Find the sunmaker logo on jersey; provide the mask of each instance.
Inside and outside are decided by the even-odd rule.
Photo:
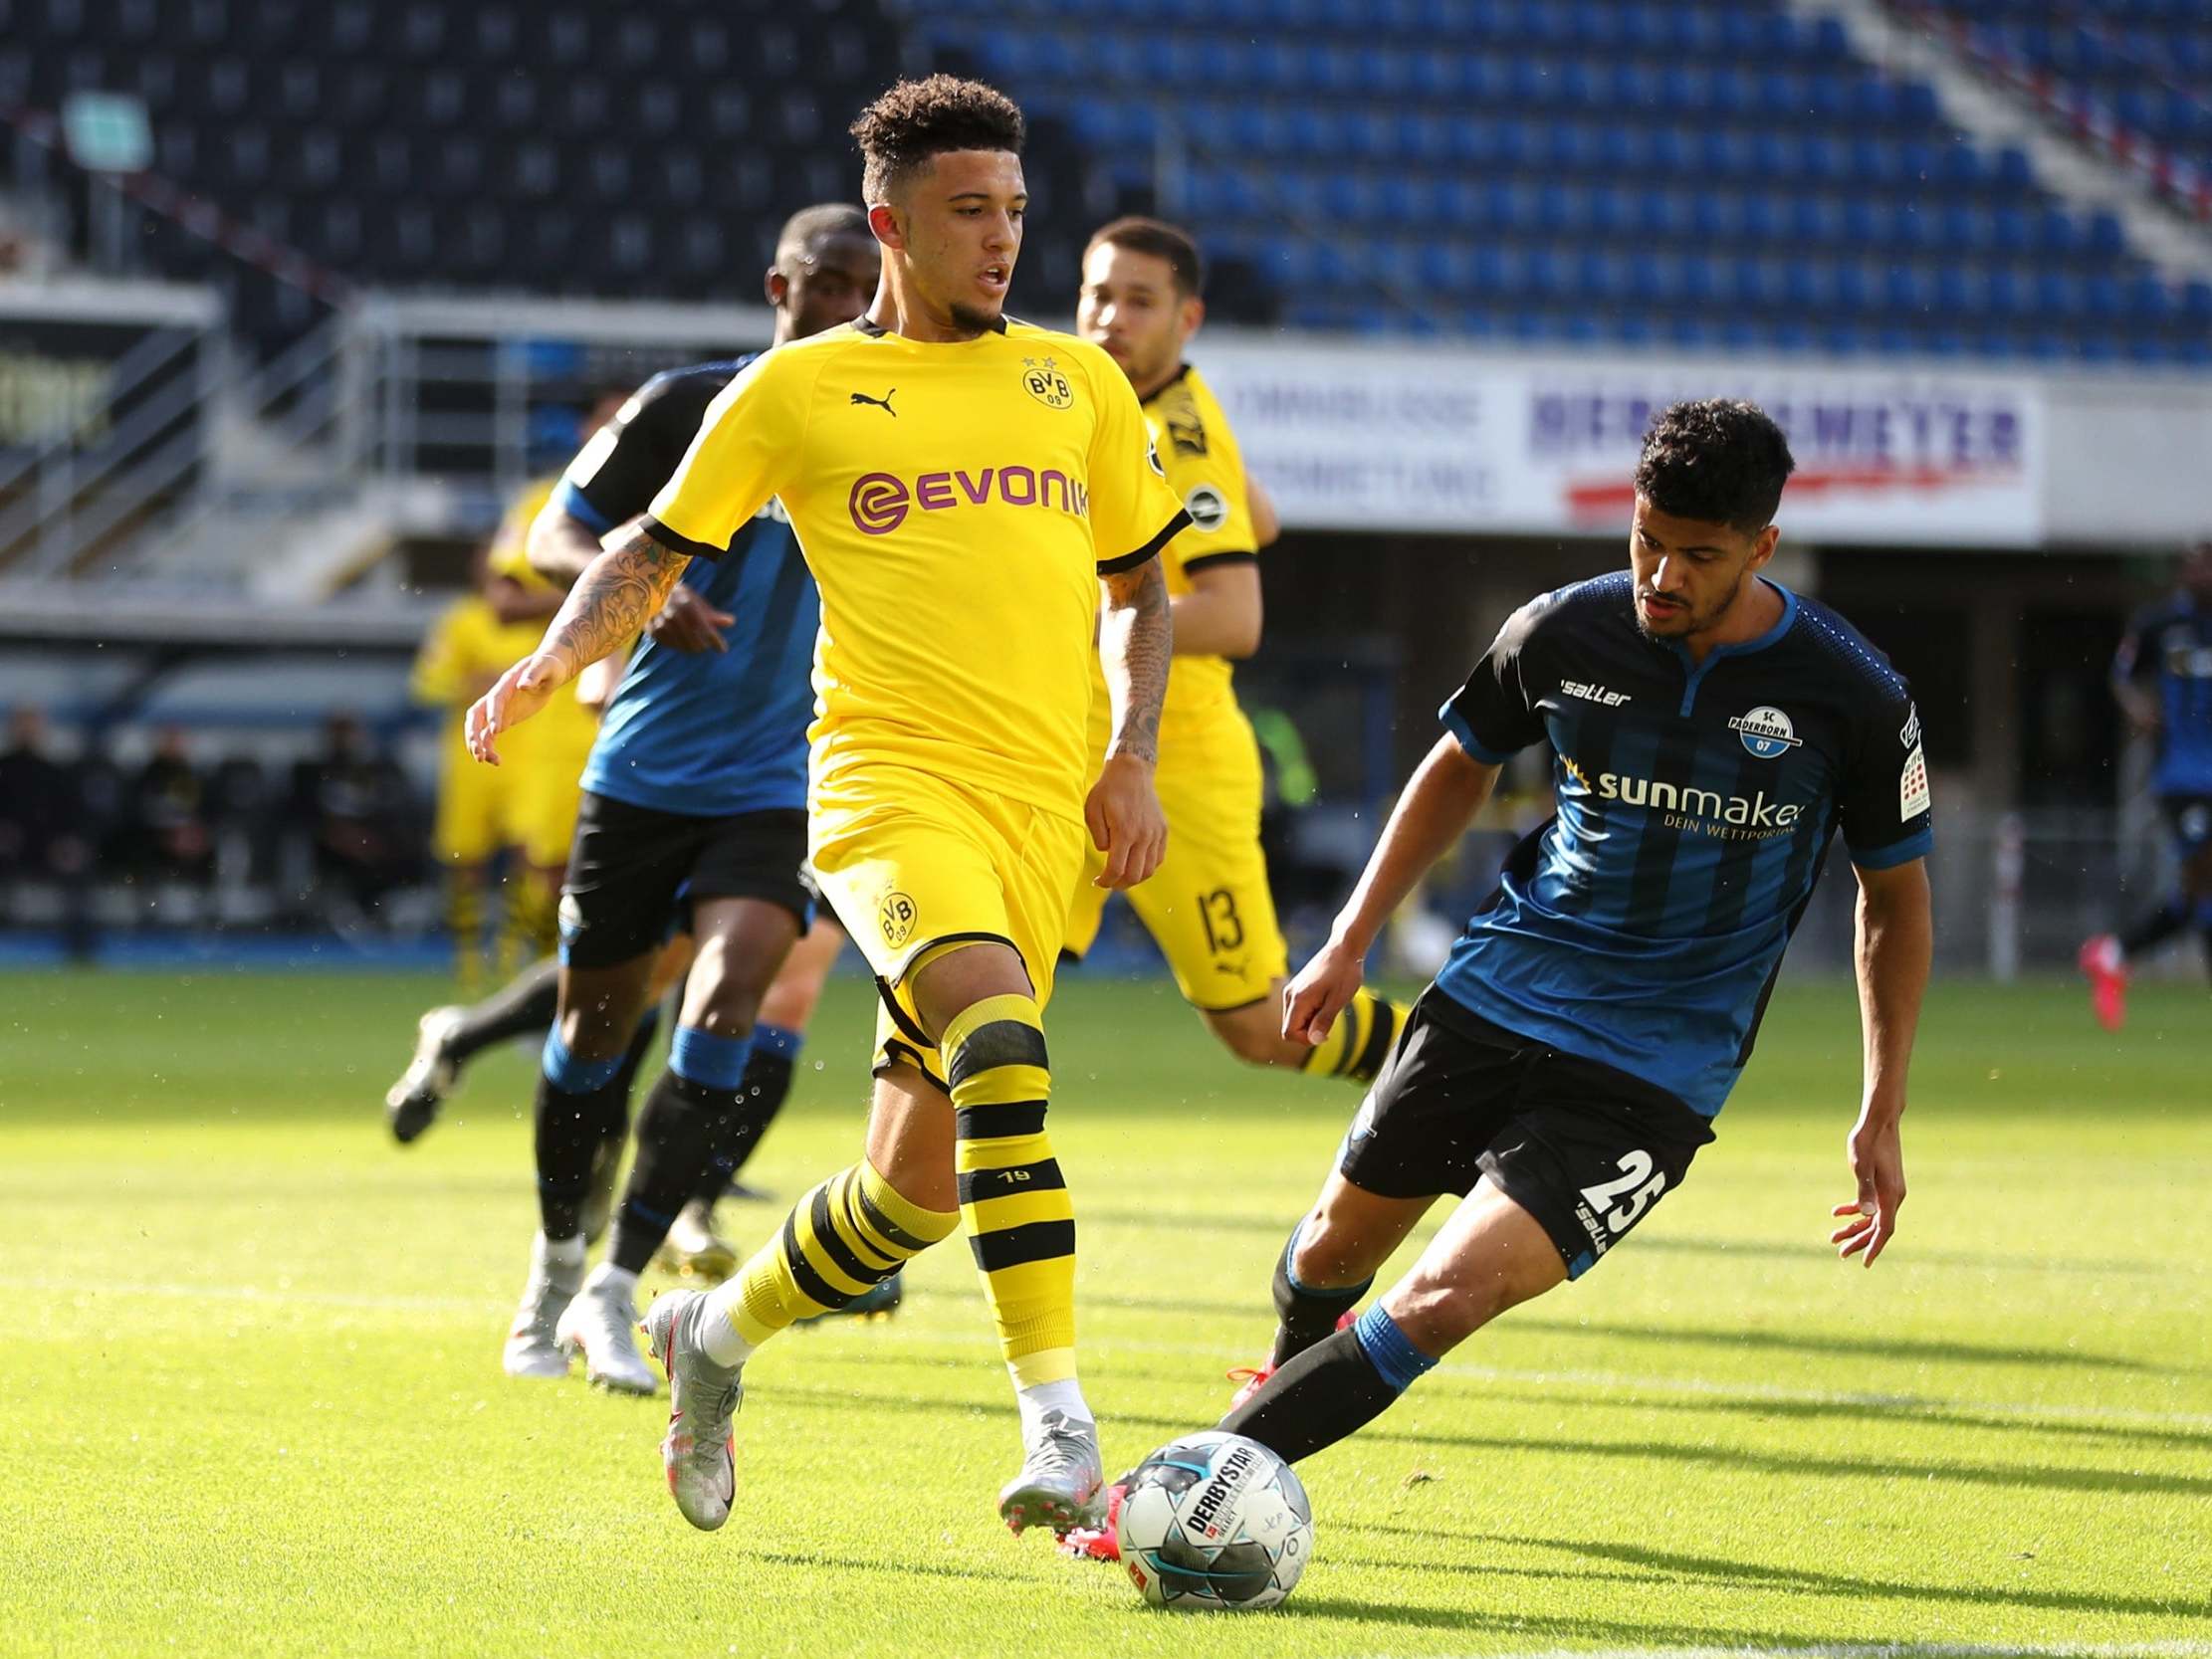
[[[1605,801],[1660,813],[1662,826],[1729,840],[1761,840],[1794,832],[1804,817],[1802,803],[1776,801],[1759,790],[1749,797],[1605,771],[1593,778],[1571,758],[1562,757],[1563,769],[1582,790]]]
[[[1738,733],[1746,750],[1756,758],[1776,759],[1801,741],[1794,733],[1794,725],[1786,714],[1771,706],[1761,706],[1728,721],[1728,727]]]
[[[914,510],[937,512],[970,506],[981,507],[995,500],[1007,507],[1052,509],[1085,518],[1088,512],[1088,488],[1057,470],[1015,466],[932,472],[920,475],[911,482],[888,473],[868,473],[854,480],[847,506],[855,526],[868,535],[883,535],[897,529]]]

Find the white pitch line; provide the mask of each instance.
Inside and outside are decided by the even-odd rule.
[[[1433,1373],[1441,1377],[1606,1391],[1633,1396],[1695,1397],[1794,1404],[1888,1408],[1904,1416],[1916,1411],[1950,1411],[2025,1419],[2056,1419],[2122,1426],[2212,1428],[2212,1413],[1799,1388],[1691,1376],[1635,1374],[1593,1369],[1557,1370],[1485,1365],[1447,1360]],[[497,1320],[507,1308],[503,1301],[455,1296],[383,1294],[180,1283],[90,1281],[38,1276],[0,1276],[0,1288],[60,1294],[139,1296],[227,1301],[272,1308],[289,1306],[345,1308],[371,1311],[467,1313]],[[936,1343],[995,1348],[998,1340],[987,1332],[941,1324],[910,1311],[898,1317],[899,1329]],[[1095,1351],[1219,1358],[1221,1345],[1110,1339],[1096,1342]]]

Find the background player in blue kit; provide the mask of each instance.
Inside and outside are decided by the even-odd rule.
[[[814,910],[805,874],[806,727],[814,708],[810,669],[819,614],[817,593],[780,506],[770,502],[720,562],[696,561],[663,608],[663,628],[640,644],[606,710],[582,779],[585,795],[561,897],[558,1013],[545,1046],[535,1121],[541,1227],[503,1362],[514,1375],[564,1376],[570,1352],[581,1350],[592,1382],[649,1394],[658,1383],[634,1346],[634,1287],[681,1207],[699,1191],[714,1164],[741,1154],[729,1136],[749,1128],[742,1098],[763,998]],[[680,464],[708,406],[744,364],[733,360],[658,375],[576,457],[532,532],[532,563],[567,583],[599,552],[598,536],[641,514]],[[857,207],[807,208],[786,224],[767,283],[780,344],[851,320],[873,293],[881,257]],[[601,1265],[584,1278],[584,1215],[594,1163],[624,1130],[624,1058],[645,1008],[655,959],[680,899],[697,942],[667,1067],[639,1115],[636,1155]]]
[[[1538,742],[1554,751],[1557,813],[1511,854],[1496,892],[1470,922],[1350,1130],[1317,1204],[1292,1233],[1274,1278],[1280,1330],[1270,1358],[1221,1423],[1295,1461],[1355,1432],[1450,1349],[1500,1313],[1588,1270],[1682,1179],[1746,1061],[1782,956],[1840,827],[1860,882],[1858,970],[1866,1059],[1864,1104],[1848,1144],[1856,1191],[1833,1242],[1871,1264],[1890,1238],[1905,1189],[1898,1131],[1910,1051],[1930,961],[1930,808],[1917,719],[1902,679],[1840,615],[1761,576],[1779,537],[1772,520],[1792,463],[1782,431],[1751,404],[1720,400],[1674,405],[1652,426],[1639,463],[1630,570],[1546,594],[1518,611],[1441,716],[1447,730],[1411,780],[1329,941],[1286,990],[1285,1032],[1314,1041],[1353,994],[1378,930],[1488,799],[1505,759]],[[1466,1195],[1415,1267],[1356,1323],[1345,1320],[1382,1264],[1442,1192]]]
[[[2115,698],[2133,727],[2156,738],[2157,758],[2151,785],[2176,846],[2177,889],[2122,934],[2098,934],[2082,946],[2081,967],[2091,979],[2094,1011],[2106,1030],[2119,1030],[2124,1022],[2129,959],[2194,925],[2204,938],[2208,965],[2212,965],[2212,538],[2195,544],[2185,559],[2174,595],[2134,617],[2115,654],[2111,682]]]

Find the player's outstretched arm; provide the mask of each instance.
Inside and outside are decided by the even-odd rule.
[[[1365,958],[1382,928],[1440,856],[1458,840],[1493,791],[1501,767],[1474,759],[1454,735],[1446,734],[1433,747],[1405,788],[1353,893],[1337,917],[1328,942],[1286,986],[1283,1022],[1284,1038],[1314,1044],[1324,1040],[1362,982]]]
[[[1106,597],[1099,647],[1113,708],[1113,729],[1104,767],[1086,802],[1086,821],[1095,844],[1109,856],[1096,884],[1109,890],[1136,886],[1153,874],[1165,850],[1167,828],[1153,783],[1160,720],[1174,645],[1174,623],[1165,578],[1157,557],[1130,570],[1101,577]]]
[[[600,659],[634,636],[665,601],[690,558],[666,547],[634,525],[588,565],[552,621],[538,651],[510,668],[468,712],[465,736],[473,756],[497,765],[497,735],[534,715],[587,664]]]
[[[1931,902],[1924,860],[1916,859],[1888,870],[1858,869],[1856,968],[1861,1004],[1864,1046],[1864,1095],[1862,1109],[1848,1141],[1848,1160],[1858,1188],[1855,1200],[1836,1206],[1834,1215],[1849,1218],[1831,1236],[1843,1258],[1859,1254],[1870,1267],[1892,1236],[1905,1190],[1899,1125],[1906,1103],[1906,1075],[1933,952]]]

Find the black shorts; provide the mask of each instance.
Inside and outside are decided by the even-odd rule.
[[[2212,844],[2212,796],[2196,794],[2175,794],[2161,797],[2160,805],[2181,856],[2186,860]]]
[[[806,816],[802,809],[767,810],[722,817],[697,817],[646,808],[587,791],[582,798],[559,908],[559,946],[561,962],[580,968],[610,967],[658,949],[679,919],[687,926],[692,904],[709,898],[752,898],[782,906],[796,917],[802,932],[810,925],[815,897],[805,872]]]
[[[1578,1277],[1637,1224],[1662,1194],[1680,1184],[1696,1149],[1714,1139],[1709,1123],[1673,1096],[1614,1067],[1564,1053],[1492,1025],[1434,987],[1418,1001],[1397,1048],[1353,1122],[1340,1152],[1339,1171],[1356,1186],[1386,1197],[1414,1198],[1466,1193],[1484,1174],[1542,1224],[1565,1260],[1570,1278]]]

